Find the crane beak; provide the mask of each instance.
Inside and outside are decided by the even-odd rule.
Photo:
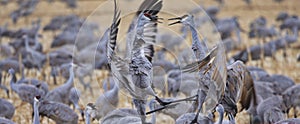
[[[158,20],[163,20],[163,18],[159,18],[158,16],[151,16],[151,20],[157,22],[157,23],[161,23],[163,22]]]
[[[176,18],[171,18],[167,20],[178,20],[178,21],[168,24],[169,26],[174,25],[180,23],[181,23],[182,17],[174,17]]]

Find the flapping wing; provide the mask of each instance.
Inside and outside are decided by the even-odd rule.
[[[140,6],[136,14],[137,17],[140,13],[144,12],[145,14],[145,12],[151,15],[155,15],[159,13],[158,12],[161,10],[162,6],[162,1],[160,0],[144,0],[144,1]]]
[[[120,15],[120,10],[119,10],[117,5],[116,0],[114,0],[115,9],[114,10],[114,15],[113,22],[110,28],[110,39],[107,45],[107,56],[110,63],[112,56],[114,53],[114,52],[116,45],[117,36],[119,28],[120,20],[121,22]]]
[[[240,102],[242,106],[241,111],[244,109],[248,110],[252,101],[254,103],[254,105],[258,105],[256,96],[256,92],[254,86],[254,82],[249,71],[248,71],[246,67],[245,69],[243,81],[243,84],[241,97]]]
[[[197,72],[210,62],[217,54],[217,47],[214,48],[201,60],[194,62],[183,67],[182,66],[182,71],[183,73],[187,72],[188,73]]]
[[[146,23],[144,30],[144,37],[143,39],[145,40],[144,53],[145,57],[151,62],[152,62],[152,59],[154,55],[154,49],[153,44],[154,44],[156,40],[157,28],[157,24],[156,22],[152,22],[147,24]]]

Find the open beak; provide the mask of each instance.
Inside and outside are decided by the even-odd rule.
[[[174,17],[176,18],[171,18],[167,20],[178,20],[178,21],[168,24],[169,26],[174,25],[180,23],[181,23],[182,17]]]
[[[161,23],[163,22],[158,20],[163,20],[163,18],[159,18],[158,16],[151,16],[151,20],[157,22],[157,23]]]

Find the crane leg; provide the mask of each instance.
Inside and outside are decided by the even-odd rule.
[[[138,113],[140,116],[142,124],[146,124],[146,114],[145,110],[146,110],[145,106],[147,101],[145,100],[133,99],[133,102],[136,108]]]
[[[200,88],[197,93],[198,95],[197,100],[198,104],[196,116],[195,117],[191,123],[197,123],[198,121],[198,117],[202,109],[203,104],[207,94],[202,90]]]

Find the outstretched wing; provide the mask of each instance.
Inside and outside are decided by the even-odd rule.
[[[144,30],[144,36],[143,40],[145,41],[144,52],[145,57],[151,62],[152,62],[152,59],[154,55],[154,49],[153,45],[156,41],[157,28],[157,24],[156,22],[153,22],[146,24]]]
[[[110,63],[112,56],[114,53],[114,52],[116,45],[117,36],[119,28],[120,20],[121,22],[120,15],[120,10],[119,10],[117,5],[116,0],[114,0],[115,9],[114,10],[114,15],[113,22],[110,28],[110,39],[107,45],[107,55],[109,63]]]
[[[188,73],[197,72],[210,62],[217,54],[217,47],[213,48],[202,60],[199,60],[190,64],[186,65],[185,66],[181,68],[183,73]]]
[[[162,6],[162,1],[160,0],[144,0],[144,1],[140,6],[136,14],[136,16],[131,23],[127,32],[128,32],[127,37],[126,43],[127,55],[125,56],[130,56],[130,51],[132,47],[132,43],[135,39],[134,40],[134,35],[135,35],[133,31],[136,25],[136,17],[137,17],[142,13],[147,13],[151,15],[157,15],[160,10],[161,10]],[[154,52],[153,46],[151,45],[149,45],[155,42],[155,40],[156,36],[151,34],[156,34],[157,32],[157,24],[153,22],[154,23],[149,23],[148,26],[146,25],[144,33],[148,39],[145,39],[146,45],[144,51],[145,49],[145,54],[148,60],[151,62]],[[149,42],[150,44],[148,44]]]
[[[155,15],[158,14],[162,7],[162,1],[160,0],[144,0],[144,1],[140,6],[136,14],[137,17],[140,13],[143,13],[141,12],[147,13],[151,15]]]

